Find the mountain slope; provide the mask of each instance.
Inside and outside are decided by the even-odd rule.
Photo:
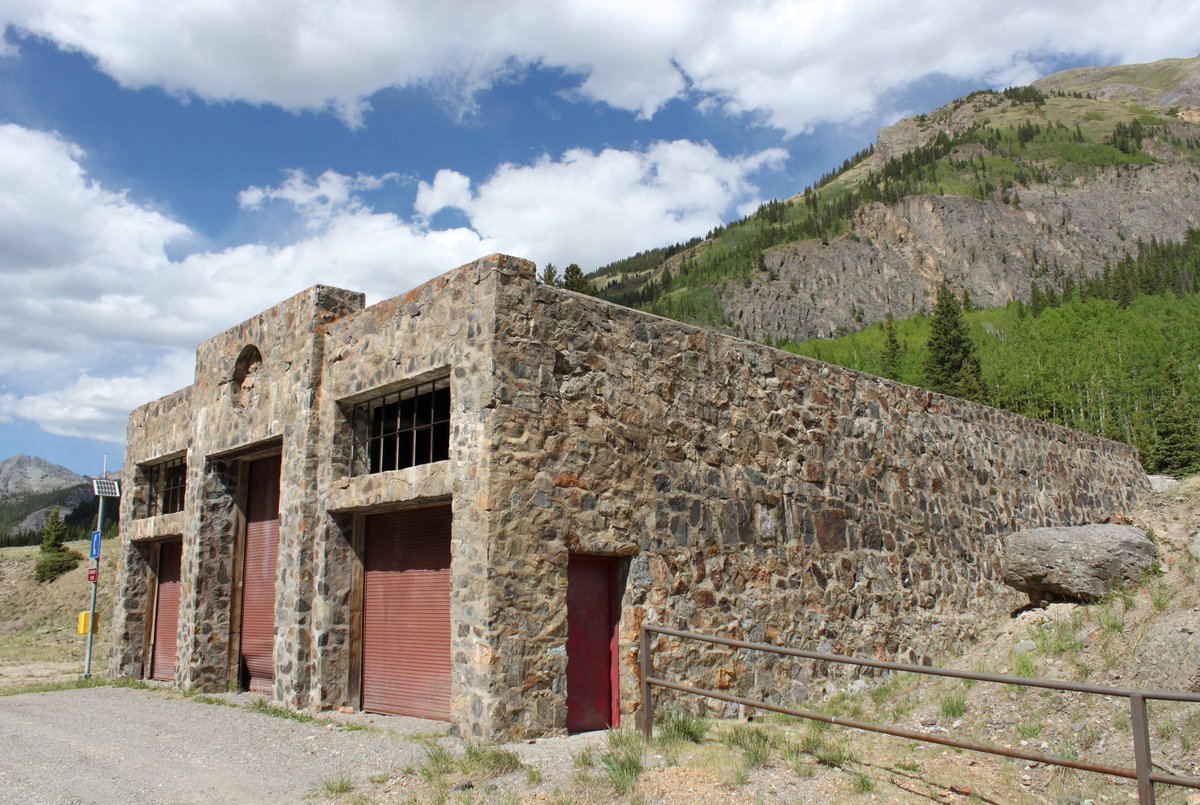
[[[47,492],[84,483],[86,479],[68,469],[39,458],[26,455],[17,455],[0,462],[0,496],[5,496],[29,493]]]
[[[907,119],[881,131],[875,147],[848,160],[843,169],[791,200],[764,205],[757,214],[713,232],[699,244],[683,244],[609,266],[594,275],[602,296],[665,315],[719,327],[759,340],[800,340],[860,328],[889,314],[900,317],[922,310],[943,279],[969,290],[976,301],[991,306],[1028,298],[1031,281],[1059,284],[1064,276],[1092,276],[1132,251],[1137,240],[1178,239],[1200,222],[1200,125],[1189,122],[1200,103],[1193,86],[1200,59],[1062,73],[1039,82],[1039,87],[975,93],[929,114]]]

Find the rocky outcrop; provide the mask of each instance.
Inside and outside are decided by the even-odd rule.
[[[1200,176],[1189,162],[1174,161],[1134,169],[1108,168],[1090,181],[1064,188],[1047,185],[1019,188],[1019,205],[959,196],[911,196],[894,205],[870,204],[857,211],[850,234],[825,243],[817,240],[798,241],[765,253],[767,273],[747,283],[732,282],[722,292],[723,313],[733,330],[751,339],[773,341],[827,337],[893,316],[900,319],[928,309],[942,280],[969,291],[975,303],[998,307],[1016,299],[1028,300],[1031,282],[1057,285],[1056,271],[1093,275],[1129,253],[1138,239],[1181,240],[1188,229],[1200,227]]]
[[[1115,586],[1127,586],[1139,582],[1152,567],[1157,557],[1157,550],[1144,531],[1136,527],[1112,524],[1069,527],[1046,527],[1019,531],[1004,537],[1001,577],[1006,584],[1028,594],[1034,603],[1049,599],[1064,599],[1088,603],[1098,601]]]

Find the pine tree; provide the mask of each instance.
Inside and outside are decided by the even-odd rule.
[[[39,552],[39,557],[34,570],[35,579],[40,583],[51,581],[77,566],[82,558],[79,554],[64,547],[63,543],[67,532],[66,525],[60,517],[58,509],[54,509],[41,531],[41,546]]]
[[[544,267],[539,278],[540,282],[547,285],[556,286],[560,285],[560,278],[556,266],[552,263],[548,262]]]
[[[578,264],[572,263],[565,268],[562,280],[560,284],[564,289],[587,294],[594,294],[594,289],[590,282],[586,279],[581,268]]]
[[[960,377],[965,369],[977,377],[981,374],[974,346],[970,339],[959,301],[945,282],[938,292],[931,325],[931,333],[928,345],[928,354],[924,368],[924,385],[931,390],[946,394],[959,395]]]
[[[1155,412],[1154,425],[1157,439],[1150,453],[1149,464],[1154,471],[1166,473],[1184,473],[1200,469],[1200,414],[1184,386],[1177,358],[1173,354],[1165,365],[1163,380],[1164,394]]]
[[[1029,311],[1032,316],[1036,318],[1040,315],[1045,306],[1045,301],[1041,291],[1036,283],[1031,283],[1030,292],[1030,296]]]
[[[901,346],[897,337],[894,321],[889,313],[884,326],[885,336],[881,356],[881,367],[883,376],[893,380],[899,380],[900,368]]]

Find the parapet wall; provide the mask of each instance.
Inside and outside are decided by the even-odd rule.
[[[527,281],[507,286],[496,333],[497,425],[492,491],[505,550],[493,552],[496,582],[512,593],[507,606],[494,612],[498,629],[509,636],[499,648],[518,690],[500,691],[498,706],[517,734],[542,732],[528,700],[561,701],[566,657],[555,649],[564,638],[567,552],[631,556],[622,606],[621,656],[623,712],[636,709],[636,636],[643,619],[685,629],[793,646],[920,662],[957,649],[985,623],[1020,603],[998,578],[999,536],[1020,527],[1081,523],[1130,508],[1148,487],[1135,450],[1128,446],[847,370]],[[662,638],[655,655],[658,675],[783,701],[805,699],[812,667],[809,663],[687,646]]]

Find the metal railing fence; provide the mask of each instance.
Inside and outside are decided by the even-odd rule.
[[[821,722],[936,744],[1136,780],[1140,804],[1154,804],[1154,783],[1200,789],[1200,779],[1156,772],[1151,757],[1146,702],[1152,700],[1200,703],[1200,695],[1185,692],[1132,690],[1079,683],[963,671],[860,658],[756,643],[644,624],[639,635],[641,684],[642,729],[646,738],[652,738],[654,705],[652,688],[656,687],[711,698]],[[723,692],[685,685],[654,677],[651,638],[654,634],[736,648],[799,658],[894,671],[1072,692],[1128,699],[1133,736],[1135,765],[1133,769],[949,738],[886,725],[875,724],[772,704]]]

